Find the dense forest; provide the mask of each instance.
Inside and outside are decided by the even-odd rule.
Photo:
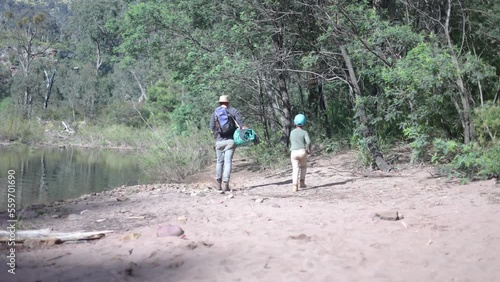
[[[495,0],[365,0],[353,1],[331,0],[219,0],[58,0],[0,0],[0,115],[3,120],[0,130],[0,139],[24,142],[42,141],[47,132],[60,130],[61,121],[68,141],[75,136],[100,144],[120,143],[144,148],[150,157],[144,162],[151,167],[164,166],[163,173],[175,171],[171,178],[181,178],[198,169],[211,159],[208,122],[219,95],[229,95],[233,104],[265,142],[248,150],[263,165],[271,163],[285,154],[294,115],[304,113],[308,118],[307,126],[318,149],[328,153],[345,146],[359,151],[364,164],[390,171],[393,165],[385,155],[392,147],[405,146],[412,151],[412,162],[432,162],[441,165],[448,173],[467,178],[499,176],[500,172],[500,2]]]

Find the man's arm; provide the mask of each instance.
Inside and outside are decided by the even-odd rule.
[[[237,109],[235,108],[230,108],[230,113],[234,118],[239,126],[240,127],[244,129],[247,128],[244,123],[244,121],[240,115]]]

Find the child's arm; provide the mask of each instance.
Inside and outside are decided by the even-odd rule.
[[[305,138],[306,146],[306,150],[307,154],[311,154],[312,153],[311,146],[311,142],[308,132],[306,131],[304,138]]]

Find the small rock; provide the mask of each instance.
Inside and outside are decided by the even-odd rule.
[[[180,236],[184,234],[184,232],[179,226],[166,224],[167,225],[160,225],[157,231],[157,237],[176,236]]]
[[[232,194],[230,194],[225,198],[229,199],[234,198],[234,195]]]
[[[390,220],[394,221],[399,220],[404,218],[404,216],[400,213],[397,211],[382,211],[374,213],[376,214],[374,215],[379,218],[385,220]]]
[[[259,198],[254,201],[257,203],[263,203],[264,202],[264,198]]]
[[[296,240],[300,240],[311,241],[311,237],[306,235],[302,233],[296,236],[289,236],[290,239]]]
[[[118,196],[116,199],[116,200],[121,202],[124,201],[128,200],[130,198],[128,198],[124,196]]]
[[[60,218],[60,216],[61,215],[55,214],[50,217],[52,218]]]
[[[271,207],[277,208],[281,208],[279,204],[275,203],[271,205],[273,206]]]
[[[184,216],[182,215],[180,216],[179,217],[178,215],[177,220],[182,223],[186,223],[188,219]]]
[[[208,196],[204,193],[198,193],[197,196],[200,197],[205,197]]]

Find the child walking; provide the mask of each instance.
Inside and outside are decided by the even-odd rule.
[[[298,185],[300,180],[300,187],[302,188],[306,187],[305,183],[305,179],[307,167],[307,158],[311,151],[311,143],[309,135],[307,131],[303,129],[306,122],[306,118],[303,114],[299,114],[295,116],[294,121],[296,128],[291,131],[290,136],[291,149],[290,147],[291,154],[292,172],[293,191],[297,192],[299,187]]]

